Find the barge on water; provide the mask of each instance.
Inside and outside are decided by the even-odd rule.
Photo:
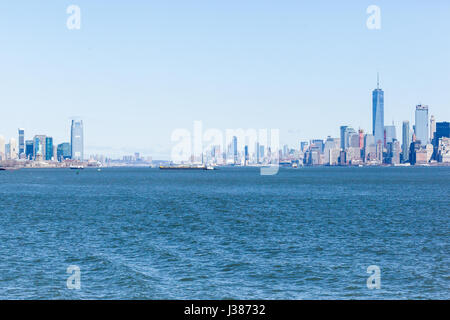
[[[176,165],[162,166],[162,165],[158,167],[162,170],[214,170],[216,169],[212,166],[200,165]]]

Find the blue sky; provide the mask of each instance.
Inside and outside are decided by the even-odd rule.
[[[46,134],[54,137],[56,143],[69,141],[70,118],[76,116],[84,119],[86,154],[102,153],[117,156],[137,151],[155,158],[167,158],[171,149],[170,135],[175,128],[192,129],[194,120],[202,120],[204,128],[279,128],[281,143],[297,147],[299,140],[339,135],[339,125],[350,125],[371,132],[371,92],[376,85],[376,72],[381,72],[381,86],[385,92],[385,122],[399,124],[404,120],[414,121],[414,108],[417,103],[428,104],[437,121],[450,121],[450,2],[446,0],[424,1],[273,1],[259,0],[83,1],[18,1],[0,3],[1,70],[0,75],[0,133],[8,139],[17,135],[17,127],[25,127],[27,140],[36,134]],[[373,4],[381,7],[381,30],[370,30],[366,27],[367,7]],[[68,30],[66,8],[73,3],[81,8],[81,30]]]

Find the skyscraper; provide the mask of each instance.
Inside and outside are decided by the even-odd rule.
[[[46,137],[45,142],[45,151],[46,149],[45,156],[45,160],[52,160],[53,156],[53,138],[51,137]]]
[[[238,150],[237,143],[237,137],[235,136],[233,136],[232,142],[233,158],[234,164],[237,164],[238,160],[238,152],[237,148]]]
[[[342,150],[345,150],[345,132],[347,128],[347,126],[341,126],[340,129],[340,146]]]
[[[57,146],[57,160],[60,161],[61,161],[72,158],[71,157],[71,150],[70,143],[62,143]]]
[[[426,146],[428,143],[428,132],[429,134],[428,125],[428,106],[424,105],[418,105],[416,106],[415,117],[415,130],[416,140],[420,141],[422,146]]]
[[[409,150],[411,141],[410,140],[410,130],[409,121],[403,121],[402,130],[402,160],[403,162],[407,162],[409,159]]]
[[[384,142],[384,92],[379,87],[379,79],[378,77],[377,85],[377,89],[373,90],[372,98],[373,106],[373,134],[375,139],[377,145],[379,141]]]
[[[385,129],[385,136],[386,138],[385,145],[386,147],[387,143],[393,142],[394,139],[396,139],[396,128],[394,124],[390,125],[388,125],[384,127]]]
[[[431,141],[432,144],[433,142],[436,130],[436,121],[434,115],[431,115],[430,120],[430,137],[429,137]]]
[[[84,158],[84,148],[83,127],[83,121],[81,120],[72,120],[71,129],[71,146],[72,150],[71,151],[72,159],[82,161]]]
[[[19,159],[25,152],[25,144],[24,133],[24,129],[20,128],[18,129],[19,141],[19,146],[18,150],[19,154]]]
[[[34,144],[33,140],[26,140],[25,143],[25,155],[27,160],[32,160],[34,157]]]
[[[16,139],[12,138],[10,140],[9,147],[10,145],[9,155],[9,159],[17,159],[18,154],[17,153],[17,143]]]

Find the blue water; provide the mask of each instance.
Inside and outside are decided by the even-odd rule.
[[[231,168],[214,171],[161,171],[157,169],[131,168],[75,171],[66,169],[28,169],[0,172],[0,298],[13,299],[306,299],[450,299],[450,228],[450,168],[422,167],[390,168],[317,168],[283,169],[275,176],[260,176],[257,168]],[[81,271],[81,290],[69,290],[66,286],[68,265],[78,265]],[[375,264],[381,268],[381,289],[368,290],[366,268]]]

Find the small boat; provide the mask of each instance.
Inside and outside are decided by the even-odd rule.
[[[84,167],[80,165],[78,166],[70,166],[70,169],[77,170],[85,169],[84,168]]]

